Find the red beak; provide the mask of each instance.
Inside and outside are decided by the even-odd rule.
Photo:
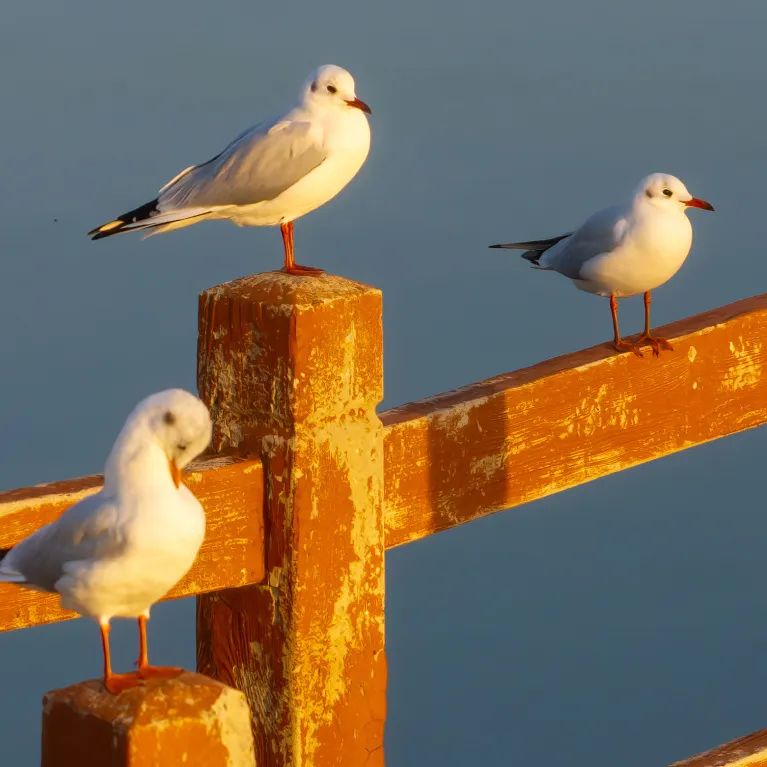
[[[169,459],[169,468],[172,480],[176,488],[180,487],[181,479],[181,472],[176,464],[174,459]]]
[[[346,100],[347,105],[359,109],[365,113],[371,114],[371,110],[369,106],[365,102],[358,98],[354,98],[353,100]]]
[[[687,207],[692,207],[699,208],[704,210],[713,211],[715,210],[713,206],[708,202],[704,200],[697,198],[693,197],[689,200],[684,202]]]

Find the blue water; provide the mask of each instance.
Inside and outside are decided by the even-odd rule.
[[[333,203],[297,223],[297,258],[384,289],[387,407],[598,342],[611,335],[606,302],[575,291],[566,280],[529,270],[512,254],[485,249],[492,241],[550,236],[569,230],[594,209],[621,199],[651,170],[673,172],[718,209],[715,214],[693,212],[695,248],[683,271],[655,295],[654,316],[659,324],[760,292],[767,284],[764,231],[766,128],[764,37],[767,9],[763,4],[708,0],[451,2],[315,3],[180,2],[115,4],[29,0],[4,7],[0,29],[0,91],[4,103],[0,146],[0,487],[12,487],[98,471],[119,425],[138,398],[169,385],[194,386],[197,293],[210,285],[280,264],[279,234],[210,223],[144,242],[128,236],[91,244],[84,231],[148,198],[181,167],[209,158],[242,128],[287,106],[311,67],[338,62],[357,75],[358,94],[372,105],[373,153],[357,180]],[[387,753],[391,766],[542,763],[597,767],[661,765],[766,725],[763,703],[767,623],[760,596],[765,577],[762,463],[766,437],[760,430],[644,466],[391,552],[387,564],[390,684]],[[96,627],[80,621],[0,636],[0,738],[8,765],[32,765],[38,754],[40,698],[45,690],[99,673]],[[194,664],[193,605],[189,602],[159,606],[149,629],[157,661]],[[119,662],[126,666],[135,655],[132,625],[115,630]],[[628,332],[641,323],[640,301],[622,307]]]

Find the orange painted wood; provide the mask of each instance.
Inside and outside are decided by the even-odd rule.
[[[257,764],[261,767],[382,767],[386,685],[384,626],[383,427],[374,409],[382,396],[381,292],[337,277],[303,278],[268,272],[207,290],[201,297],[197,386],[214,419],[213,448],[259,454],[264,465],[266,536],[266,584],[205,595],[198,600],[198,669],[246,692],[253,714]]]
[[[673,763],[670,767],[767,767],[767,730],[761,730],[688,759]]]
[[[384,412],[386,548],[392,547],[682,449],[760,425],[767,420],[767,380],[763,376],[766,354],[762,340],[767,337],[767,296],[756,296],[673,324],[660,331],[675,340],[676,350],[657,359],[618,355],[604,344]],[[14,544],[101,484],[99,477],[90,477],[0,493],[0,549]],[[234,501],[225,485],[226,475],[205,503],[212,542],[204,547],[212,563],[215,550],[242,552],[239,562],[262,561],[263,542],[259,536],[248,544],[242,533],[256,523]],[[0,584],[0,631],[63,619],[55,598]],[[187,586],[176,595],[192,594],[192,579],[207,591],[263,579],[263,567],[241,564],[230,569],[194,567]],[[253,464],[252,505],[261,489],[260,465]],[[204,466],[205,482],[212,482],[213,463]],[[266,382],[260,381],[262,397],[272,397]],[[235,439],[235,425],[229,425],[230,433],[218,438]],[[225,528],[230,517],[235,522],[231,532]]]
[[[214,458],[193,463],[184,475],[184,481],[200,500],[206,512],[206,538],[193,568],[167,597],[176,598],[232,586],[249,584],[262,580],[264,575],[263,531],[263,480],[261,466],[257,461],[226,458]],[[9,548],[44,524],[56,519],[67,507],[101,488],[101,476],[93,476],[0,493],[0,549]],[[75,613],[62,610],[59,606],[58,596],[25,589],[9,584],[0,584],[0,632],[77,617]]]
[[[606,345],[590,348],[384,413],[386,528],[387,549],[500,510],[510,508],[627,468],[767,422],[767,295],[760,295],[658,329],[658,334],[673,340],[675,351],[640,359],[631,354],[618,354]]]
[[[247,703],[242,693],[199,674],[185,673],[172,680],[153,680],[115,696],[106,692],[100,680],[92,680],[47,693],[43,700],[42,767],[157,767],[161,766],[254,767],[254,754]]]

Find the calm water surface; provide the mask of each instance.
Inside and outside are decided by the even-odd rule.
[[[29,0],[4,6],[0,28],[0,90],[3,106],[0,149],[0,487],[11,487],[98,471],[122,419],[142,395],[172,385],[194,387],[196,294],[207,286],[281,263],[279,233],[211,223],[144,242],[132,236],[91,244],[84,231],[145,200],[181,167],[209,158],[242,128],[288,105],[311,67],[332,61],[356,74],[359,95],[373,105],[373,153],[359,177],[340,198],[297,224],[297,258],[381,287],[385,294],[386,407],[598,342],[611,334],[607,304],[485,245],[503,239],[541,237],[566,231],[594,209],[621,199],[651,170],[671,171],[718,208],[712,215],[694,213],[694,253],[676,279],[656,293],[654,311],[658,324],[762,291],[767,284],[764,234],[766,122],[764,41],[767,5],[716,0],[427,2],[257,4],[232,0],[117,4]],[[753,432],[603,480],[390,553],[387,564],[390,701],[386,749],[391,766],[537,763],[597,767],[661,765],[765,725],[767,616],[760,599],[765,575],[764,432]],[[94,625],[81,621],[0,636],[0,738],[8,766],[37,763],[40,697],[45,690],[98,674],[100,650]],[[194,663],[193,604],[186,602],[158,607],[150,628],[157,661]],[[125,666],[135,657],[133,625],[120,624],[115,632],[118,658]],[[625,302],[625,328],[639,328],[641,301]]]

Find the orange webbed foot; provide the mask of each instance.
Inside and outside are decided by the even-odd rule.
[[[144,683],[142,678],[136,672],[123,674],[112,674],[104,678],[103,682],[105,687],[108,692],[114,695],[118,695],[125,690],[142,685]]]
[[[146,665],[138,669],[137,674],[142,680],[155,679],[170,679],[175,678],[184,673],[184,669],[180,667],[166,666],[158,666]]]
[[[323,269],[298,264],[293,264],[292,266],[283,268],[283,271],[289,274],[299,276],[308,276],[315,277],[325,273]]]
[[[661,349],[666,350],[673,351],[674,347],[668,340],[648,334],[643,334],[637,338],[636,344],[639,346],[646,344],[650,345],[654,356],[659,357]]]
[[[624,339],[618,339],[613,341],[613,345],[616,350],[620,352],[626,351],[630,351],[639,357],[643,357],[643,354],[637,345]]]

